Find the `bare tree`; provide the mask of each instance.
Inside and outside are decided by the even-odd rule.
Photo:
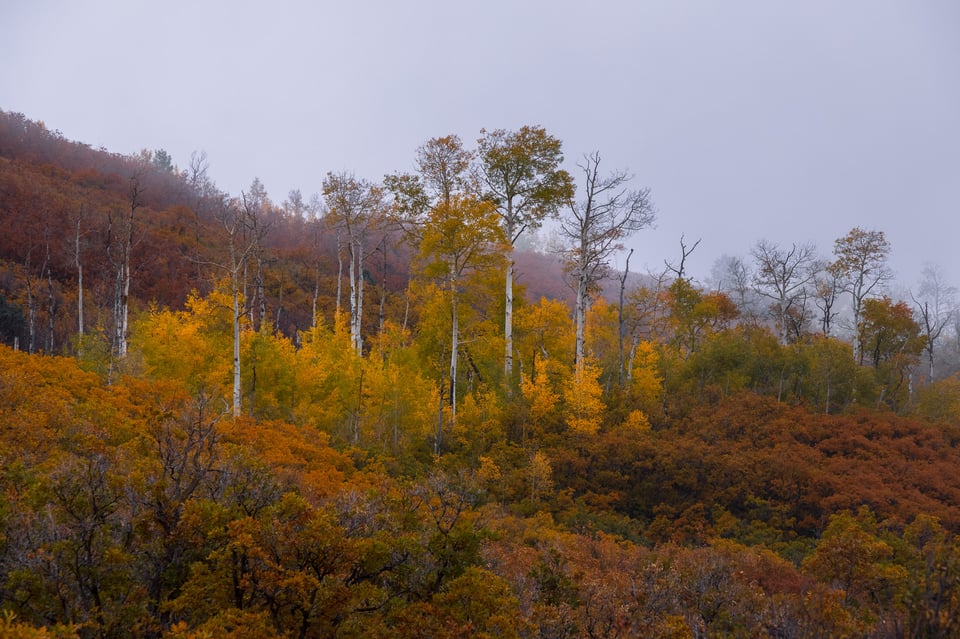
[[[201,256],[203,252],[203,244],[202,235],[204,215],[210,207],[221,199],[222,195],[218,192],[214,183],[208,175],[209,165],[205,151],[193,151],[191,155],[188,169],[186,173],[186,179],[192,198],[192,206],[194,213],[194,253],[193,260],[197,268],[196,279],[198,285],[204,281],[203,267],[206,261]]]
[[[694,252],[699,245],[702,238],[695,241],[692,246],[687,247],[684,234],[682,234],[679,242],[681,249],[681,258],[679,264],[674,264],[666,260],[664,262],[667,271],[674,273],[676,279],[680,280],[685,279],[685,273],[686,261],[690,255]]]
[[[288,193],[287,198],[282,202],[281,207],[285,215],[301,219],[305,217],[309,210],[309,206],[304,200],[300,189],[291,189]]]
[[[785,345],[788,341],[788,334],[792,316],[804,318],[805,312],[797,313],[798,302],[804,298],[808,286],[813,280],[818,270],[815,248],[812,243],[792,244],[788,250],[766,240],[760,240],[751,251],[756,267],[753,280],[756,291],[762,296],[771,300],[780,343]]]
[[[956,301],[957,289],[945,282],[942,270],[939,266],[929,263],[924,266],[917,296],[911,295],[915,305],[917,320],[926,339],[924,349],[927,356],[929,378],[933,381],[935,373],[935,354],[937,345],[944,330],[958,313]]]
[[[829,336],[832,330],[833,322],[837,315],[835,308],[838,296],[841,291],[841,287],[834,272],[828,268],[823,268],[816,275],[814,281],[814,303],[819,312],[819,318],[820,330],[824,336]]]
[[[55,345],[55,323],[57,307],[57,298],[51,265],[51,258],[50,237],[48,232],[45,238],[45,258],[46,272],[47,294],[47,334],[44,346],[44,350],[48,353],[53,353]]]
[[[78,324],[78,344],[82,353],[84,333],[84,297],[83,274],[83,268],[81,256],[82,223],[85,216],[84,208],[81,204],[75,220],[74,249],[74,263],[77,270],[77,302]]]
[[[131,272],[131,254],[134,247],[135,231],[135,213],[143,205],[143,187],[141,181],[141,171],[137,172],[129,178],[128,200],[129,208],[126,214],[119,222],[119,226],[113,238],[108,238],[108,254],[111,254],[111,248],[115,251],[111,256],[116,272],[114,307],[114,348],[118,357],[123,358],[127,352],[127,339],[129,324],[129,297],[132,277]]]
[[[247,193],[241,192],[241,202],[245,219],[244,224],[244,229],[249,238],[249,242],[252,247],[251,257],[255,259],[254,284],[254,295],[248,306],[251,325],[254,331],[259,331],[266,313],[266,303],[264,285],[264,267],[266,260],[264,242],[270,227],[268,212],[271,206],[266,190],[260,179],[255,177]]]
[[[627,380],[631,382],[636,354],[642,335],[649,336],[653,334],[663,336],[664,318],[667,313],[663,294],[667,287],[667,271],[663,271],[658,274],[648,274],[648,281],[652,283],[639,286],[628,293],[629,325],[632,342],[626,369]]]
[[[27,250],[24,265],[24,281],[27,298],[27,319],[28,333],[27,352],[32,354],[36,347],[36,326],[37,304],[36,297],[31,270],[31,260],[34,247],[32,244]],[[46,261],[41,268],[41,279],[46,267]]]
[[[716,260],[711,270],[711,283],[718,293],[726,293],[737,305],[741,318],[748,318],[754,322],[757,317],[757,296],[752,283],[754,275],[746,261],[739,256],[732,256],[724,254]]]
[[[584,354],[585,319],[589,296],[607,273],[610,256],[623,248],[622,240],[631,234],[652,224],[656,216],[648,188],[628,190],[626,186],[633,176],[619,169],[607,175],[601,175],[599,169],[601,158],[598,151],[588,155],[578,165],[584,177],[583,193],[579,200],[571,200],[567,212],[560,219],[560,233],[570,244],[564,253],[568,268],[575,273],[577,285],[575,314],[576,330],[576,344],[575,363],[582,363]]]

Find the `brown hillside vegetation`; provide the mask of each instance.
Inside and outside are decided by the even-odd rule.
[[[855,335],[831,329],[831,310],[816,318],[823,290],[762,305],[744,291],[705,289],[681,270],[625,280],[623,295],[603,296],[600,279],[581,279],[586,306],[575,323],[573,292],[560,276],[570,257],[511,253],[494,193],[474,194],[428,152],[450,152],[464,171],[473,157],[456,136],[434,139],[417,151],[424,173],[374,180],[328,173],[322,197],[306,202],[296,193],[276,205],[258,180],[237,197],[218,191],[200,161],[181,171],[152,151],[126,158],[74,143],[18,114],[0,117],[0,300],[0,636],[97,638],[474,637],[561,638],[634,637],[956,637],[960,628],[960,379],[947,375],[958,341],[945,323],[936,336],[908,304],[876,294],[863,298]],[[508,256],[515,262],[516,298],[503,298]],[[572,261],[598,275],[610,265]],[[852,246],[863,231],[855,229],[838,243]]]

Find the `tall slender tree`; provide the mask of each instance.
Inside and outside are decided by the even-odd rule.
[[[85,215],[84,205],[81,205],[75,219],[74,250],[74,264],[77,271],[77,302],[78,324],[78,345],[81,350],[85,331],[84,322],[84,294],[83,271],[81,239],[83,235],[82,229],[82,225]]]
[[[828,266],[828,270],[835,275],[843,291],[850,295],[853,318],[854,339],[853,343],[854,359],[862,364],[863,354],[862,318],[864,301],[873,294],[882,290],[884,285],[892,279],[893,274],[887,262],[890,251],[890,245],[882,231],[872,230],[865,230],[855,227],[845,236],[836,240],[834,246],[835,260]]]
[[[459,192],[471,192],[475,190],[469,171],[475,153],[464,148],[460,136],[451,135],[438,138],[433,138],[417,149],[416,161],[417,169],[428,191],[437,201],[450,205],[454,195]]]
[[[957,289],[945,282],[942,270],[939,266],[927,263],[924,268],[917,295],[910,294],[915,304],[915,315],[926,339],[924,347],[928,362],[928,376],[933,381],[935,374],[935,358],[937,347],[944,330],[958,312],[956,302]]]
[[[254,248],[254,244],[249,233],[245,232],[247,219],[240,203],[236,201],[228,201],[226,197],[222,196],[215,209],[227,238],[228,262],[217,265],[226,269],[229,283],[232,303],[233,362],[232,399],[231,403],[233,417],[240,417],[242,408],[241,362],[240,354],[241,334],[241,323],[244,313],[243,276],[247,263]]]
[[[623,248],[622,240],[631,234],[652,224],[655,219],[655,212],[648,188],[629,190],[626,186],[633,177],[621,169],[602,176],[599,167],[602,159],[597,151],[586,156],[578,165],[583,175],[583,192],[577,200],[571,200],[566,214],[561,217],[560,232],[570,245],[564,252],[567,266],[575,276],[577,289],[575,310],[576,336],[575,363],[583,362],[586,313],[590,294],[594,292],[600,281],[607,274],[610,256]]]
[[[407,173],[389,175],[384,178],[385,188],[392,194],[393,222],[403,232],[405,239],[415,245],[421,240],[423,228],[432,209],[442,203],[450,204],[453,197],[459,194],[475,196],[478,189],[470,172],[471,163],[475,154],[464,148],[459,136],[449,135],[428,140],[416,150],[415,162],[417,171],[413,174]]]
[[[129,323],[129,298],[132,278],[131,257],[135,240],[135,226],[136,212],[143,204],[144,191],[142,181],[142,168],[129,177],[128,202],[128,210],[120,220],[115,232],[111,228],[107,234],[115,233],[107,247],[116,271],[114,306],[114,350],[119,358],[126,357]]]
[[[350,328],[351,342],[359,355],[363,348],[362,328],[365,243],[370,231],[385,219],[386,207],[383,188],[364,179],[358,179],[351,174],[342,172],[338,174],[328,173],[323,185],[323,192],[329,212],[336,227],[341,229],[346,238],[348,257],[348,275],[350,290]]]
[[[497,264],[507,250],[496,209],[490,201],[480,200],[477,180],[470,168],[476,154],[463,147],[462,140],[455,134],[430,139],[417,149],[415,159],[416,173],[389,175],[383,181],[393,197],[393,221],[410,244],[417,247],[424,275],[442,282],[449,300],[451,325],[449,378],[441,380],[441,389],[449,383],[449,392],[445,393],[451,422],[456,421],[458,372],[460,351],[460,302],[467,273]],[[438,451],[442,448],[443,432],[443,415],[440,411],[435,445]]]
[[[449,296],[451,324],[449,380],[448,398],[452,424],[456,423],[458,366],[460,326],[459,301],[464,291],[465,279],[470,272],[498,266],[502,263],[506,241],[491,203],[464,195],[454,195],[448,200],[441,200],[431,211],[424,225],[420,247],[420,258],[424,264],[423,271],[425,275],[441,280],[444,284]],[[438,433],[437,446],[442,446],[442,430]]]
[[[266,303],[264,283],[264,268],[266,260],[265,247],[265,238],[270,229],[269,211],[272,205],[268,197],[266,189],[262,182],[255,177],[248,191],[241,193],[241,201],[245,219],[244,228],[252,248],[251,256],[254,260],[253,287],[253,298],[248,305],[251,325],[254,331],[259,331],[266,314]]]
[[[548,216],[556,215],[562,206],[572,199],[574,192],[573,180],[568,172],[560,168],[563,158],[560,140],[548,134],[543,127],[525,126],[514,132],[499,129],[488,132],[482,129],[479,144],[479,169],[486,197],[494,203],[511,249],[524,232],[538,228]],[[507,264],[505,279],[505,307],[504,330],[505,351],[504,370],[506,384],[511,385],[513,372],[513,297],[514,265],[512,259]]]

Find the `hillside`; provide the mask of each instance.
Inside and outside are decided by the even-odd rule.
[[[232,197],[217,189],[202,158],[196,156],[186,170],[159,165],[148,151],[137,157],[124,157],[68,140],[21,115],[0,112],[0,223],[7,230],[0,243],[0,292],[22,322],[0,324],[0,340],[12,346],[15,339],[24,349],[60,353],[69,348],[78,326],[78,277],[82,269],[85,326],[106,325],[114,301],[119,243],[132,228],[129,252],[135,276],[131,278],[130,301],[136,311],[152,306],[180,309],[191,292],[209,293],[225,275],[226,243],[223,217]],[[276,205],[265,196],[258,204],[263,229],[262,248],[271,257],[262,293],[278,330],[291,337],[310,326],[313,303],[328,323],[333,321],[338,263],[337,230],[304,203]],[[369,237],[364,278],[384,301],[386,317],[399,322],[410,307],[402,300],[410,275],[411,248],[402,242],[398,232],[383,228]],[[562,279],[562,266],[555,257],[532,252],[517,253],[519,287],[531,301],[547,298],[569,300],[572,292]],[[341,262],[348,248],[340,245]]]
[[[200,160],[184,171],[158,161],[159,152],[124,158],[75,143],[14,113],[0,116],[0,290],[0,636],[33,637],[647,637],[953,637],[960,631],[960,380],[949,374],[958,340],[947,324],[934,340],[907,304],[879,295],[866,298],[856,336],[823,329],[810,311],[753,306],[730,290],[707,290],[684,276],[631,279],[623,298],[594,289],[584,319],[584,359],[576,362],[575,299],[558,256],[515,253],[512,370],[504,370],[505,248],[488,202],[450,198],[397,221],[404,193],[346,175],[327,175],[324,207],[290,198],[276,205],[257,181],[236,197],[219,191]],[[377,223],[344,212],[360,196],[385,213]]]

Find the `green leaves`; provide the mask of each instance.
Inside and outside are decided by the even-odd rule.
[[[494,203],[503,221],[509,242],[513,244],[519,235],[527,228],[537,228],[545,218],[554,214],[574,196],[573,178],[560,167],[563,157],[560,140],[549,135],[543,127],[525,126],[515,132],[499,129],[489,132],[481,129],[481,137],[478,141],[478,151],[486,198]]]

